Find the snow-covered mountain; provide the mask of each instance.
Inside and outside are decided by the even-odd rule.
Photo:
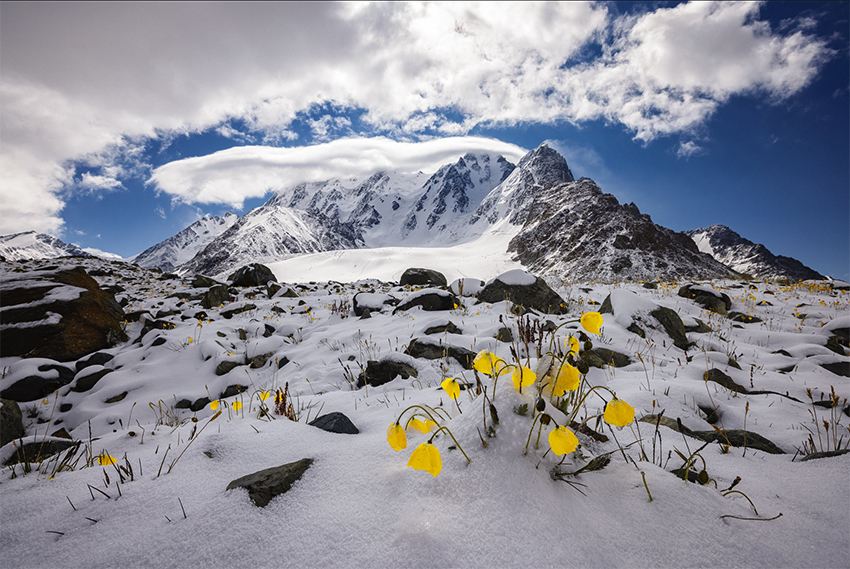
[[[515,258],[532,272],[559,276],[573,281],[663,279],[696,279],[734,276],[734,272],[708,255],[701,253],[692,240],[685,235],[657,225],[633,203],[621,205],[615,197],[605,193],[590,179],[582,178],[574,182],[537,185],[531,202],[522,210],[524,219],[522,228],[509,244],[508,250],[516,253]]]
[[[9,261],[14,261],[32,259],[41,259],[68,256],[90,256],[92,255],[74,244],[68,244],[59,239],[46,234],[28,231],[0,237],[0,255]]]
[[[707,228],[703,228],[683,232],[693,239],[700,251],[704,252],[740,273],[745,273],[758,278],[781,278],[793,280],[822,279],[822,275],[793,258],[774,255],[763,244],[756,244],[742,237],[738,233],[723,225],[712,225]]]
[[[229,212],[221,217],[211,217],[207,216],[195,222],[175,235],[149,248],[129,260],[145,268],[159,268],[165,271],[172,271],[191,260],[197,254],[239,220],[239,216]]]
[[[266,204],[249,212],[180,268],[181,272],[217,275],[228,272],[250,263],[267,263],[306,253],[352,248],[364,246],[359,233],[349,224],[343,224],[322,214],[306,212],[283,206]]]

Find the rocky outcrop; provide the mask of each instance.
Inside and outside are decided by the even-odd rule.
[[[71,361],[93,352],[110,347],[127,339],[122,326],[124,312],[112,294],[103,291],[82,267],[50,273],[21,273],[19,277],[3,283],[0,304],[3,308],[3,322],[0,331],[0,356],[44,357],[60,361]]]
[[[543,279],[520,270],[515,270],[502,274],[491,281],[476,295],[479,301],[493,303],[509,300],[515,305],[547,314],[566,314],[568,310],[568,303],[547,285]]]
[[[229,483],[226,490],[241,488],[247,489],[250,500],[258,507],[265,507],[273,498],[289,491],[294,483],[299,480],[306,471],[310,468],[314,461],[310,457],[298,461],[259,471],[239,478]]]

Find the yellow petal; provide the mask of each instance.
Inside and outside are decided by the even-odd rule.
[[[598,312],[590,312],[583,315],[580,320],[582,327],[589,332],[596,334],[600,334],[600,328],[603,323],[603,316]]]
[[[408,421],[407,425],[407,429],[415,429],[422,433],[428,433],[430,429],[427,424],[419,419],[414,417]]]
[[[520,391],[522,387],[528,386],[534,383],[536,379],[536,374],[526,366],[516,366],[514,370],[512,377],[513,384],[518,391]]]
[[[233,410],[238,412],[242,407],[242,403],[238,400],[236,400],[232,405]]]
[[[418,470],[426,471],[435,477],[440,473],[442,465],[439,450],[430,443],[426,442],[419,445],[412,454],[408,462],[408,466]]]
[[[553,395],[557,397],[563,396],[566,392],[578,389],[580,382],[580,373],[578,369],[568,363],[565,362],[561,367],[556,378],[553,388]]]
[[[440,385],[451,399],[457,399],[460,393],[460,386],[457,380],[453,378],[446,378]]]
[[[397,451],[407,448],[407,438],[404,430],[399,423],[392,423],[387,431],[387,440],[391,447],[396,451]]]
[[[570,335],[567,342],[567,346],[570,352],[577,356],[579,353],[580,345],[578,339]]]
[[[487,350],[483,350],[477,354],[473,362],[473,368],[480,372],[491,376],[495,373],[501,374],[502,370],[505,368],[506,364],[501,358],[499,358]]]
[[[271,392],[269,391],[263,391],[260,393],[260,397],[263,402],[271,396]]]
[[[100,465],[111,465],[116,464],[117,460],[112,457],[106,453],[104,453],[98,456],[98,461]]]
[[[606,422],[613,426],[622,427],[628,425],[633,421],[635,414],[635,409],[625,401],[615,398],[608,403],[605,409],[603,417]]]
[[[218,409],[220,403],[219,400],[215,400],[210,403],[210,409],[214,411]]]
[[[553,453],[560,456],[572,453],[579,446],[579,441],[573,432],[564,426],[559,426],[550,432],[548,439]]]

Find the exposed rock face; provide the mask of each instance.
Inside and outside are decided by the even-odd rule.
[[[723,315],[727,315],[727,311],[731,308],[731,299],[727,294],[714,291],[708,287],[693,285],[685,285],[679,289],[678,296],[692,299],[707,310]]]
[[[0,448],[11,441],[24,436],[23,419],[22,414],[18,403],[14,401],[6,399],[0,399]]]
[[[470,350],[462,347],[446,345],[438,340],[420,338],[411,340],[405,352],[412,357],[428,359],[438,359],[446,357],[453,357],[464,369],[472,369],[472,365],[476,354]]]
[[[747,274],[757,278],[780,278],[794,281],[803,280],[823,280],[822,275],[793,258],[772,254],[763,244],[756,244],[742,237],[738,233],[723,225],[712,225],[708,227],[683,232],[693,239],[699,249],[737,272]]]
[[[641,213],[634,204],[621,205],[613,195],[603,193],[591,179],[583,178],[575,182],[540,186],[528,206],[522,230],[510,241],[508,250],[516,253],[514,258],[535,274],[567,275],[574,280],[598,280],[607,281],[650,277],[668,279],[699,278],[719,278],[733,276],[734,272],[708,255],[700,252],[695,243],[688,236],[654,224],[649,216]]]
[[[32,231],[28,231],[9,235],[0,236],[0,254],[5,260],[12,261],[31,259],[48,259],[66,256],[81,256],[90,257],[92,256],[76,245],[68,244],[52,236]]]
[[[392,381],[399,376],[406,380],[410,377],[417,377],[418,373],[416,369],[410,365],[401,362],[389,360],[383,360],[381,361],[368,361],[365,371],[359,375],[357,386],[362,387],[368,384],[372,386],[379,386]]]
[[[254,263],[245,266],[233,273],[228,278],[232,286],[244,287],[259,286],[265,286],[271,281],[275,281],[275,277],[271,270],[266,266],[258,263]]]
[[[346,415],[340,412],[332,412],[318,417],[309,423],[310,425],[329,432],[343,434],[359,434],[359,430]]]
[[[20,278],[3,282],[0,304],[3,308],[2,340],[0,340],[0,356],[42,357],[62,361],[71,361],[95,351],[107,348],[127,339],[122,329],[123,310],[112,294],[104,292],[82,267],[50,273],[40,272],[22,273]]]
[[[438,311],[451,310],[459,305],[457,298],[449,292],[436,289],[424,289],[420,292],[412,295],[402,303],[398,305],[394,312],[404,311],[409,310],[415,307],[420,307],[426,311]]]
[[[131,259],[134,263],[147,268],[157,268],[167,271],[174,271],[181,265],[189,261],[210,243],[238,221],[240,217],[228,211],[224,216],[205,217],[197,221],[173,236],[147,249]],[[215,283],[195,286],[210,287]]]

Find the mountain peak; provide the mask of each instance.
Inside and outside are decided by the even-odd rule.
[[[517,167],[528,171],[536,183],[542,185],[552,185],[573,182],[575,179],[565,159],[555,150],[543,143],[534,150],[526,154],[519,162]]]

